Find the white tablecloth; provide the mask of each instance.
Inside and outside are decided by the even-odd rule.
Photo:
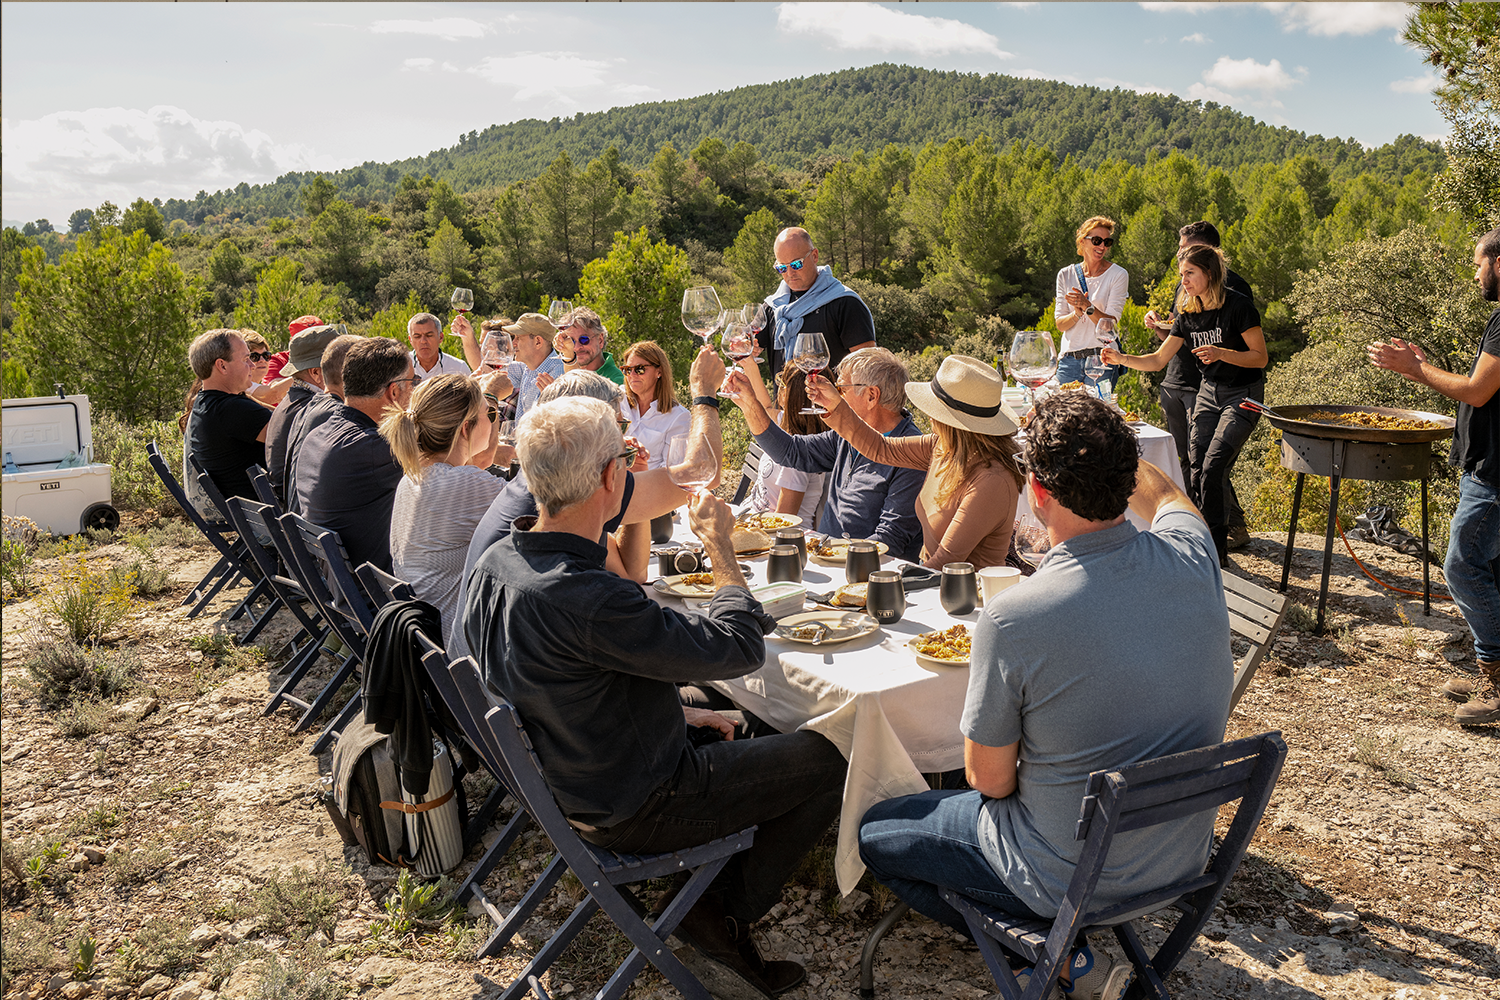
[[[924,774],[962,768],[965,742],[959,727],[970,671],[965,667],[929,667],[918,662],[904,644],[917,634],[977,621],[978,611],[956,618],[941,610],[937,586],[907,594],[908,607],[901,621],[862,639],[817,648],[768,636],[765,665],[752,674],[712,684],[741,707],[785,732],[809,728],[832,741],[849,761],[837,844],[836,873],[841,893],[852,892],[865,870],[858,854],[858,825],[868,807],[889,798],[928,790]],[[1180,468],[1171,434],[1148,425],[1139,428],[1143,456],[1181,485]],[[845,582],[842,568],[807,562],[803,580],[811,592],[826,592]],[[765,583],[766,558],[748,560],[750,585]],[[683,602],[651,592],[659,602],[682,608]],[[678,541],[692,537],[684,523],[674,529]],[[883,568],[899,567],[900,561],[886,556]],[[1024,519],[1031,515],[1024,505],[1018,513]]]

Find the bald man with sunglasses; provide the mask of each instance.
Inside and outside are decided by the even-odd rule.
[[[771,359],[771,375],[780,370],[796,336],[801,333],[823,333],[830,351],[829,367],[835,368],[847,356],[857,350],[875,346],[874,316],[858,294],[835,278],[830,267],[819,265],[819,253],[806,229],[791,226],[779,234],[774,245],[773,269],[782,279],[778,289],[765,299],[775,316],[758,335],[763,354]]]

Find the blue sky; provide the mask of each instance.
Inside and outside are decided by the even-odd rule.
[[[1447,127],[1432,105],[1429,68],[1398,40],[1406,5],[1391,3],[765,3],[483,4],[427,3],[142,4],[4,3],[0,65],[3,93],[3,215],[8,221],[47,217],[57,226],[76,208],[154,197],[190,197],[200,190],[267,181],[288,170],[327,169],[422,154],[491,124],[664,100],[881,62],[1164,92],[1216,101],[1273,124],[1379,146],[1405,132],[1439,139]]]

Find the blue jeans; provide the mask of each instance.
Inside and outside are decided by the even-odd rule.
[[[1477,660],[1500,663],[1500,490],[1466,472],[1460,479],[1460,498],[1451,521],[1449,544],[1444,564],[1445,577],[1454,601],[1473,633]]]
[[[1043,919],[1009,890],[987,861],[980,847],[978,831],[982,797],[978,791],[931,791],[887,800],[869,808],[860,825],[860,856],[873,875],[914,909],[971,937],[963,917],[942,899],[939,889],[949,888],[1019,918]]]

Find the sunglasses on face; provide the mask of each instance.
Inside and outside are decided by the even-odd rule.
[[[658,367],[650,364],[640,364],[632,366],[625,366],[622,371],[628,374],[642,375],[649,370]]]
[[[494,406],[487,406],[485,413],[486,419],[490,422],[494,422],[498,415],[498,408]]]
[[[263,362],[269,362],[273,356],[273,352],[268,351],[262,352],[252,351],[247,355],[252,364]]]
[[[785,274],[788,270],[795,271],[800,271],[804,266],[806,255],[803,257],[785,264],[778,262],[773,262],[773,268],[777,274]]]
[[[627,469],[634,465],[638,452],[637,448],[633,446],[627,445],[624,452],[616,457],[616,460],[623,459]]]
[[[589,345],[591,341],[591,335],[587,334],[572,334],[567,331],[572,328],[567,328],[562,331],[564,335],[578,344],[585,346]]]
[[[387,385],[397,384],[403,382],[410,382],[414,388],[421,380],[421,375],[414,375],[410,377],[393,379]]]
[[[1096,246],[1102,245],[1106,247],[1112,247],[1115,241],[1113,237],[1106,237],[1090,236],[1085,238],[1089,242]]]

